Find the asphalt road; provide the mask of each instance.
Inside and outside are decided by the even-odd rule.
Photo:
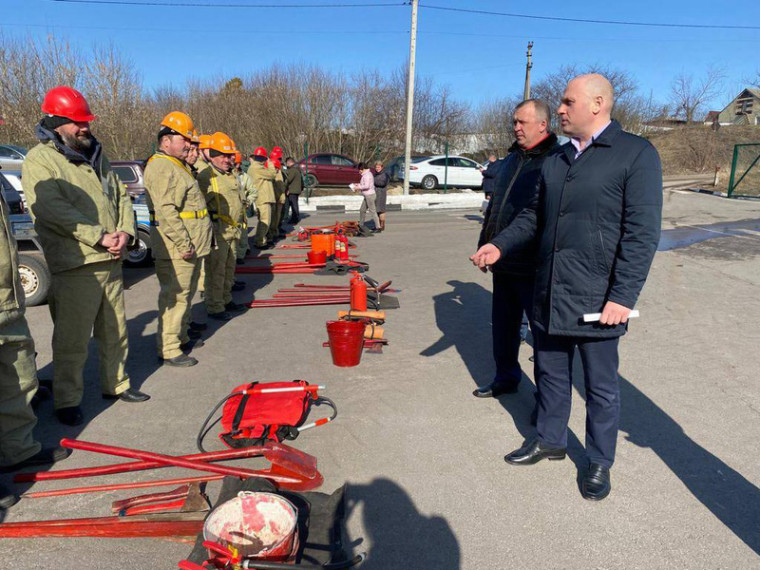
[[[359,367],[343,369],[331,365],[324,323],[336,315],[336,306],[253,310],[210,332],[206,345],[194,352],[201,364],[186,371],[159,367],[155,357],[157,281],[149,270],[128,270],[126,295],[131,347],[129,364],[134,384],[153,396],[146,404],[107,403],[99,398],[94,346],[87,370],[86,425],[70,429],[55,423],[50,401],[40,407],[38,434],[47,444],[68,437],[176,454],[193,453],[196,430],[215,403],[235,386],[246,381],[304,379],[325,385],[341,411],[335,422],[303,434],[293,445],[317,456],[327,492],[347,484],[347,542],[356,551],[368,551],[365,569],[639,568],[740,569],[760,567],[760,387],[758,383],[760,203],[666,191],[664,227],[667,247],[658,253],[638,308],[642,312],[621,344],[622,421],[611,496],[599,504],[583,501],[578,490],[578,472],[583,465],[584,412],[579,368],[575,384],[569,460],[519,468],[506,465],[502,457],[529,437],[533,391],[529,344],[520,354],[527,376],[518,394],[485,401],[470,396],[476,385],[488,383],[493,372],[490,350],[490,278],[468,264],[481,224],[477,211],[391,212],[386,233],[358,241],[361,259],[371,265],[370,275],[399,287],[400,309],[389,311],[386,332],[391,344],[382,355],[365,354]],[[52,539],[0,541],[0,554],[10,568],[171,569],[191,551],[187,543],[150,539]],[[22,501],[7,514],[6,521],[109,515],[111,501],[138,494],[133,492]],[[245,276],[250,288],[236,298],[267,297],[276,289],[299,282],[346,283],[346,277]],[[51,376],[51,321],[46,306],[27,311],[38,349],[41,378]],[[104,463],[103,457],[79,451],[55,468],[70,468]],[[123,482],[159,477],[151,472],[100,479]],[[308,223],[328,223],[343,217],[332,214],[309,217]],[[70,485],[63,482],[35,484],[34,491]],[[160,477],[181,476],[183,470],[165,470]]]

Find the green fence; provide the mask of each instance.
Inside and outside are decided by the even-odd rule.
[[[728,187],[728,196],[737,198],[742,197],[751,197],[755,198],[760,197],[760,143],[748,143],[744,144],[735,144],[734,149],[731,170]]]

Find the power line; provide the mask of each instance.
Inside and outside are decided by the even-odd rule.
[[[731,29],[760,30],[760,26],[726,25],[664,23],[587,19],[544,16],[490,11],[439,6],[425,3],[421,6],[428,9],[464,13],[499,16],[518,18],[555,21],[566,22],[617,25],[652,27],[679,28],[712,29]]]
[[[119,5],[126,6],[173,7],[216,8],[244,8],[248,9],[263,8],[274,8],[278,9],[295,8],[353,8],[376,7],[395,7],[407,5],[405,2],[383,3],[346,3],[330,4],[326,3],[314,4],[221,4],[217,3],[209,4],[204,4],[181,2],[155,1],[145,2],[139,2],[128,0],[47,0],[50,2],[80,4]]]

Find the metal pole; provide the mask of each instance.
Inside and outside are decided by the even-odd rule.
[[[449,144],[447,140],[445,143],[445,162],[444,185],[444,193],[447,193],[448,167],[449,161]]]
[[[311,192],[311,188],[308,184],[308,145],[308,141],[305,141],[304,146],[305,175],[306,181],[306,204],[308,205]]]
[[[412,0],[412,18],[411,23],[410,48],[407,99],[407,112],[405,149],[404,176],[403,195],[409,195],[409,184],[412,138],[413,112],[415,69],[416,39],[417,31],[417,20],[419,0]]]
[[[732,160],[731,170],[727,193],[729,199],[732,195],[734,186],[735,172],[738,158],[738,154],[739,146],[735,144],[734,148]]]
[[[526,70],[524,91],[523,100],[527,100],[530,99],[530,92],[531,88],[530,83],[530,74],[532,67],[532,55],[531,51],[533,46],[533,42],[529,42],[528,45]]]

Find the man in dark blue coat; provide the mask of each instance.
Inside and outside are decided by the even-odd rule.
[[[500,168],[503,161],[498,159],[498,158],[494,153],[488,156],[488,162],[486,167],[480,167],[483,178],[482,189],[487,200],[491,200],[498,175],[499,175]]]
[[[564,459],[572,391],[571,375],[574,350],[578,349],[583,362],[586,397],[586,448],[590,466],[582,478],[581,493],[585,499],[602,500],[611,492],[610,469],[614,461],[620,410],[618,375],[618,340],[626,331],[628,319],[646,279],[659,241],[662,203],[662,177],[659,156],[652,145],[640,137],[624,132],[618,122],[610,119],[614,93],[608,80],[599,74],[582,75],[569,82],[558,110],[563,132],[572,139],[557,154],[547,159],[542,168],[537,199],[503,232],[479,249],[472,259],[479,268],[493,266],[502,256],[508,259],[538,239],[537,267],[533,309],[538,393],[537,438],[504,458],[511,465],[531,465],[543,459]],[[597,322],[586,322],[585,314],[602,313]]]
[[[514,111],[513,122],[515,141],[506,158],[488,166],[483,177],[498,165],[498,176],[496,180],[494,195],[489,204],[478,244],[478,248],[489,242],[508,227],[534,198],[542,165],[545,159],[557,147],[557,136],[549,132],[551,110],[543,101],[531,99],[520,103]],[[492,382],[475,390],[473,396],[485,398],[517,392],[522,373],[518,358],[521,341],[522,313],[532,314],[532,302],[535,271],[535,247],[528,247],[517,255],[501,260],[492,266],[493,278],[492,323],[493,353],[497,371]]]

